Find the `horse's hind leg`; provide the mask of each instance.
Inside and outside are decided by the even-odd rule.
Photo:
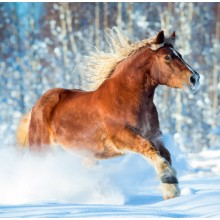
[[[50,144],[50,136],[49,127],[44,115],[43,112],[39,111],[40,112],[34,110],[33,108],[29,128],[29,148],[34,151],[38,151],[38,152],[43,150],[43,151],[47,149]]]
[[[60,93],[61,90],[57,90],[53,89],[55,90],[50,90],[45,93],[38,101],[32,109],[31,116],[31,118],[29,128],[29,146],[31,150],[36,151],[41,151],[48,150],[50,145],[51,145],[52,139],[52,134],[50,126],[51,118],[51,114],[59,101]]]
[[[178,185],[178,181],[176,175],[176,171],[171,165],[169,158],[166,159],[161,156],[159,150],[149,141],[140,136],[140,135],[133,132],[128,129],[123,129],[114,136],[112,137],[113,141],[118,148],[124,150],[129,150],[142,154],[145,158],[149,159],[151,163],[152,163],[161,182],[161,189],[164,199],[168,199],[176,197],[180,195],[180,191]]]

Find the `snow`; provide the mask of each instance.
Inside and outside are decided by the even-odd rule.
[[[220,209],[219,211],[220,203],[219,199],[220,197],[220,189],[215,185],[219,185],[219,178],[211,178],[203,184],[198,184],[198,181],[203,182],[204,179],[197,179],[194,183],[190,181],[184,181],[183,184],[186,185],[190,184],[194,191],[194,192],[174,199],[163,201],[158,194],[152,195],[147,193],[139,194],[135,196],[130,196],[125,204],[120,205],[92,204],[81,204],[59,203],[52,203],[30,204],[12,206],[6,205],[2,205],[0,211],[1,217],[155,217],[153,218],[161,217],[180,218],[215,217],[220,217]],[[203,186],[212,182],[211,186],[215,186],[214,188]]]
[[[0,185],[0,217],[6,218],[9,217],[17,218],[24,217],[94,217],[150,217],[155,218],[162,217],[175,218],[220,217],[220,165],[218,161],[220,151],[218,147],[201,152],[187,155],[175,148],[170,135],[164,139],[170,150],[173,157],[174,166],[177,170],[179,178],[181,193],[180,197],[164,201],[158,189],[159,183],[151,166],[144,158],[137,154],[129,153],[125,156],[112,159],[99,161],[98,165],[93,165],[86,163],[81,156],[58,149],[46,154],[34,155],[27,151],[22,152],[13,147],[4,147],[0,148],[0,174],[1,178]],[[208,169],[212,165],[211,161],[215,161],[215,169]]]

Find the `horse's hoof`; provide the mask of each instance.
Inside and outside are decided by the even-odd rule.
[[[172,199],[178,197],[176,196],[173,197],[166,195],[162,197],[164,198],[162,199],[167,200]]]
[[[180,190],[178,184],[173,184],[163,183],[161,187],[159,188],[161,189],[164,200],[166,200],[174,198],[180,196]]]

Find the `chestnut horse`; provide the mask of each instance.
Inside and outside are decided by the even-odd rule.
[[[137,42],[130,41],[120,30],[116,28],[111,30],[109,34],[110,46],[109,52],[98,51],[89,57],[85,65],[93,78],[87,78],[95,83],[96,88],[92,91],[74,90],[58,88],[52,89],[43,94],[28,114],[21,121],[17,133],[17,138],[20,145],[26,146],[35,151],[43,150],[56,143],[68,150],[79,150],[83,152],[90,152],[96,159],[104,159],[122,155],[129,151],[135,152],[142,155],[151,162],[161,182],[161,189],[164,199],[168,199],[179,196],[180,192],[175,170],[172,166],[171,157],[169,152],[165,147],[162,140],[162,135],[159,124],[158,113],[153,101],[155,90],[159,84],[174,88],[186,88],[192,91],[196,91],[199,83],[199,74],[195,71],[185,62],[180,54],[174,48],[175,32],[166,39],[162,30],[154,37]]]

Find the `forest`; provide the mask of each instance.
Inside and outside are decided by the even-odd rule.
[[[181,150],[189,152],[197,152],[211,147],[220,146],[220,66],[220,3],[190,2],[161,3],[157,2],[140,3],[128,2],[118,2],[114,3],[104,2],[87,3],[67,2],[52,3],[44,2],[17,3],[11,2],[9,3],[0,3],[0,139],[2,146],[12,145],[16,143],[15,136],[17,126],[23,114],[27,113],[43,93],[49,89],[57,87],[86,89],[83,83],[85,75],[77,70],[83,63],[84,56],[88,55],[95,47],[105,50],[105,31],[115,26],[122,28],[127,35],[135,41],[150,37],[162,30],[168,35],[176,30],[176,50],[180,52],[184,58],[201,76],[199,91],[194,94],[189,94],[163,86],[159,87],[156,92],[155,101],[159,114],[161,129],[164,134],[171,134],[176,144]]]

